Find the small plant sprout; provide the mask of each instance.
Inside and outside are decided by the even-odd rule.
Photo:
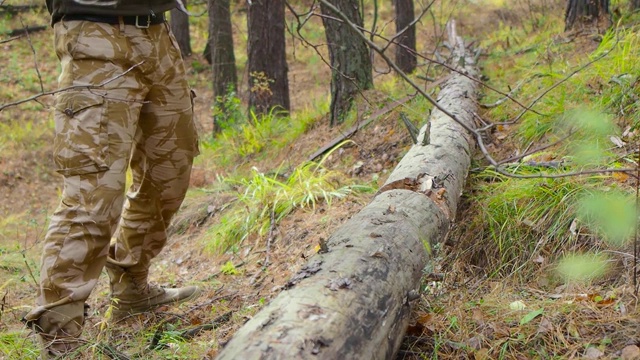
[[[220,271],[224,274],[227,275],[235,275],[239,274],[239,271],[238,270],[232,262],[232,261],[229,260],[223,265]]]

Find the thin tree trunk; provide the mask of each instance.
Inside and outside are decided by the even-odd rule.
[[[330,61],[332,67],[331,90],[331,126],[342,122],[345,116],[350,109],[354,98],[359,92],[373,87],[372,64],[367,44],[347,26],[340,21],[335,19],[335,14],[321,2],[321,13],[327,16],[322,18],[329,49]],[[359,0],[331,0],[331,3],[349,18],[351,22],[359,26],[363,26],[363,20],[360,14]]]
[[[218,115],[214,116],[214,132],[221,130],[221,121],[225,121],[226,111],[225,107],[227,95],[235,96],[237,86],[237,77],[233,42],[229,0],[209,0],[209,40],[204,53],[205,58],[212,64],[213,80],[213,86],[215,101],[215,105],[219,110]]]
[[[290,110],[289,88],[288,81],[288,69],[286,60],[285,35],[285,21],[284,17],[285,5],[284,0],[253,0],[249,6],[248,17],[248,61],[250,94],[249,99],[249,107],[254,109],[257,113],[264,114],[277,107],[286,111]]]
[[[640,0],[631,0],[630,2],[631,10],[636,10],[640,9]]]
[[[431,115],[431,136],[423,126],[418,143],[411,148],[370,204],[337,230],[327,241],[328,252],[316,255],[291,279],[283,291],[239,330],[220,353],[217,359],[392,359],[400,345],[408,322],[412,301],[419,298],[420,280],[430,257],[428,249],[444,240],[457,209],[458,202],[469,168],[474,139],[463,127],[437,109]],[[477,83],[455,72],[439,93],[438,102],[468,126],[473,127],[473,115],[476,105],[475,95]],[[477,76],[473,57],[467,54],[464,61],[457,61],[465,52],[463,41],[456,38],[456,61],[451,64],[465,64],[460,72],[472,76]]]
[[[599,29],[602,25],[607,28],[610,26],[610,21],[609,0],[568,0],[565,15],[565,31],[573,30],[576,26],[597,26]]]
[[[192,54],[192,50],[190,44],[189,17],[182,11],[178,9],[172,9],[170,12],[170,23],[171,29],[177,41],[183,57],[187,57]],[[183,4],[187,7],[187,0],[182,0]]]
[[[397,38],[396,53],[396,63],[401,70],[406,73],[410,73],[414,71],[417,65],[416,48],[416,31],[415,24],[411,25],[415,17],[413,0],[394,0],[395,4],[396,20],[396,34],[403,33]]]

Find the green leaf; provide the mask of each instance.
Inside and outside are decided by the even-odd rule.
[[[610,191],[608,192],[595,192],[582,199],[579,204],[578,213],[580,220],[591,228],[613,245],[622,246],[631,238],[634,232],[636,219],[635,199],[634,197],[620,191]]]
[[[543,314],[543,309],[537,309],[539,310],[535,310],[531,311],[525,315],[524,315],[520,321],[520,325],[524,325],[530,322],[537,317]]]
[[[603,275],[608,270],[608,258],[601,254],[586,253],[588,254],[575,254],[566,256],[560,261],[557,268],[558,272],[568,280],[590,280]]]

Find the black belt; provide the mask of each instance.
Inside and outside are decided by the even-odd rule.
[[[67,21],[75,21],[73,20],[96,22],[105,23],[115,25],[120,24],[121,20],[126,25],[132,25],[141,28],[147,28],[151,25],[161,24],[165,22],[165,18],[164,14],[157,14],[154,16],[150,15],[130,16],[116,16],[94,15],[70,14],[64,15],[62,20]]]

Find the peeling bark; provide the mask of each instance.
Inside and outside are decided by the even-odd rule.
[[[417,298],[421,278],[430,258],[431,245],[444,241],[456,209],[469,167],[474,140],[461,126],[436,109],[431,115],[431,136],[426,140],[426,125],[421,131],[418,144],[412,147],[371,202],[327,239],[328,252],[316,255],[296,274],[279,295],[240,329],[220,353],[217,359],[391,359],[400,346],[409,318],[411,302]],[[473,127],[472,113],[475,109],[476,82],[456,73],[445,83],[438,99],[439,103],[469,127]],[[456,51],[458,68],[472,76],[476,75],[474,60],[464,55],[464,45],[459,39]]]

